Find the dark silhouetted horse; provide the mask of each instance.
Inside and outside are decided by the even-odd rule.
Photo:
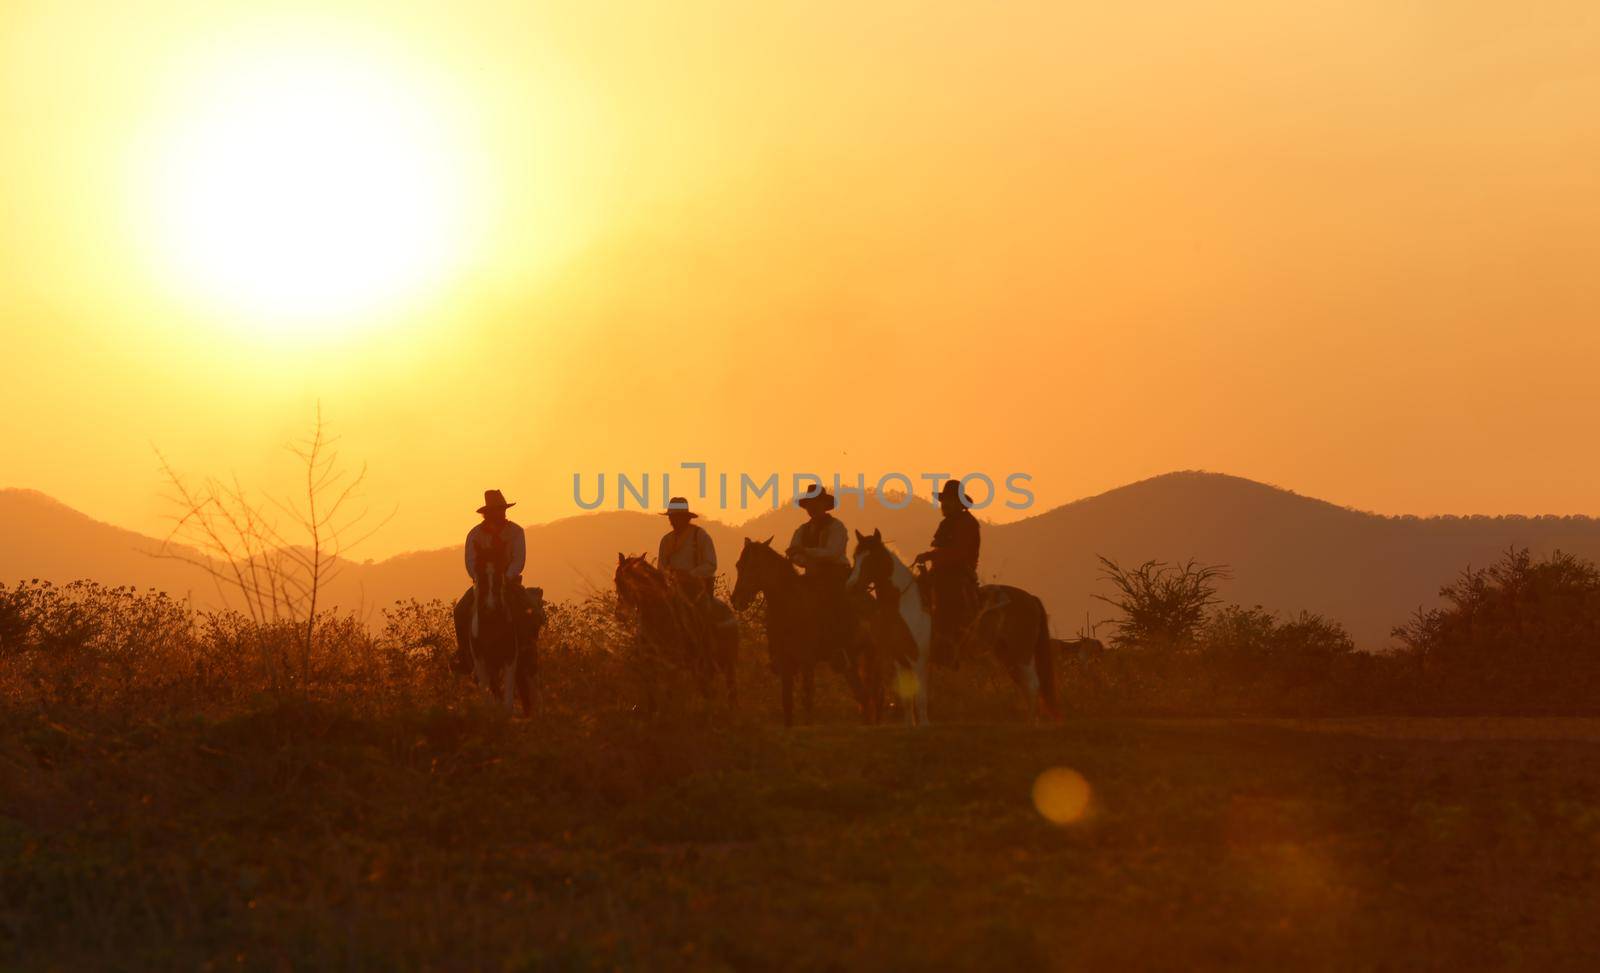
[[[469,631],[468,648],[476,680],[492,695],[499,699],[508,713],[512,711],[514,702],[519,702],[524,716],[531,715],[534,707],[538,636],[545,620],[542,588],[524,589],[508,580],[500,567],[492,563],[479,564],[473,591],[473,612]]]
[[[979,612],[960,639],[959,657],[965,658],[974,653],[993,652],[1013,680],[1024,691],[1028,712],[1035,713],[1034,698],[1048,718],[1061,719],[1061,711],[1056,697],[1055,674],[1056,640],[1050,638],[1047,613],[1039,598],[1021,589],[1004,585],[985,585],[980,588]]]
[[[711,685],[717,672],[724,674],[730,705],[737,705],[736,672],[738,633],[736,626],[714,624],[700,605],[689,597],[643,555],[629,556],[619,553],[614,579],[619,607],[632,611],[637,619],[639,636],[650,660],[660,660],[682,667],[690,673],[703,697],[709,698]],[[653,709],[655,682],[646,673],[646,689]]]
[[[730,599],[737,610],[746,610],[758,594],[766,599],[766,630],[770,660],[781,681],[781,699],[785,727],[793,724],[795,682],[800,682],[804,717],[808,722],[812,716],[816,664],[822,658],[824,627],[820,605],[794,565],[786,557],[770,548],[771,537],[759,543],[746,537],[736,566],[736,582]]]

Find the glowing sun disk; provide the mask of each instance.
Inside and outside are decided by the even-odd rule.
[[[160,144],[151,199],[165,269],[177,289],[255,328],[328,327],[401,306],[435,288],[461,257],[465,242],[467,176],[458,144],[426,94],[406,85],[403,74],[360,59],[301,53],[262,57],[209,82],[197,104],[187,105]]]

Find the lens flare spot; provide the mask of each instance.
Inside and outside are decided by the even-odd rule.
[[[1038,776],[1033,787],[1032,796],[1035,807],[1042,816],[1053,824],[1064,826],[1081,821],[1088,812],[1091,796],[1091,788],[1083,776],[1071,768],[1057,767],[1046,770]]]
[[[919,681],[915,672],[910,669],[901,669],[896,672],[895,690],[899,698],[903,700],[909,700],[915,697],[919,687]]]

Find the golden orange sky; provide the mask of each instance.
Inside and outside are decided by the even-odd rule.
[[[504,488],[527,523],[570,514],[573,472],[658,471],[694,459],[728,471],[1028,471],[1041,508],[1174,468],[1218,469],[1378,512],[1600,512],[1600,327],[1600,13],[1591,2],[967,4],[672,1],[630,4],[81,2],[14,0],[0,7],[0,100],[11,136],[0,141],[1,485],[38,488],[106,521],[159,532],[165,511],[153,445],[184,469],[277,485],[282,443],[302,431],[320,399],[352,458],[370,463],[370,497],[398,513],[367,553],[455,543],[486,485]],[[273,179],[287,165],[326,171],[344,222],[333,233],[248,190],[257,169],[234,170],[241,151]],[[318,145],[281,145],[256,117],[308,128]]]

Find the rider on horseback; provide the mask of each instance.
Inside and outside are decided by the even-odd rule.
[[[736,625],[731,608],[714,594],[717,562],[715,548],[709,533],[691,521],[699,515],[689,510],[687,499],[673,496],[668,503],[667,516],[672,529],[662,538],[658,552],[657,566],[670,578],[681,593],[704,614],[712,625]]]
[[[932,590],[931,603],[934,627],[932,656],[936,663],[955,666],[959,661],[956,657],[960,638],[974,618],[979,602],[977,567],[980,544],[980,524],[968,508],[973,501],[961,489],[959,482],[952,479],[945,482],[938,496],[943,518],[934,535],[931,548],[915,557],[916,564],[930,564],[928,575]]]
[[[485,504],[476,510],[484,519],[468,533],[465,548],[465,564],[468,575],[476,582],[480,565],[497,567],[505,572],[508,600],[513,604],[521,604],[524,597],[521,578],[526,558],[526,542],[523,528],[507,519],[506,510],[515,503],[507,503],[500,490],[485,490]],[[471,629],[474,603],[474,589],[470,587],[455,606],[453,613],[458,649],[454,664],[456,671],[464,673],[473,671],[468,649],[468,640]]]
[[[797,528],[785,553],[794,564],[804,570],[806,582],[811,586],[815,603],[821,609],[824,658],[838,662],[854,635],[855,619],[845,591],[852,566],[847,558],[848,532],[844,524],[830,514],[836,503],[832,495],[821,489],[818,493],[801,497],[796,503],[809,514],[809,519]]]

